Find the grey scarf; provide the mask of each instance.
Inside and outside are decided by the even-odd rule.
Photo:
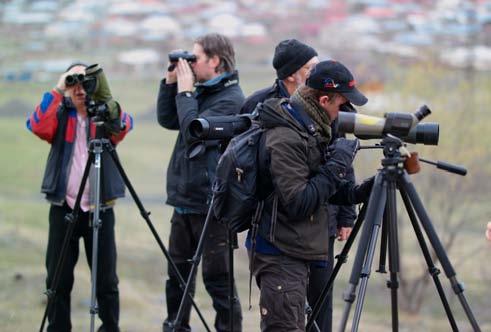
[[[321,135],[329,139],[331,138],[331,134],[330,119],[326,112],[318,105],[317,101],[312,98],[302,95],[297,88],[290,98],[294,102],[299,104],[303,106],[306,113],[309,115],[316,125],[317,129],[320,131]]]

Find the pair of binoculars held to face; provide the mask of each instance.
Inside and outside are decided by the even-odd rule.
[[[187,62],[192,63],[197,61],[196,55],[187,51],[175,51],[168,54],[168,58],[170,63],[171,63],[168,68],[168,71],[173,71],[175,68],[177,63],[180,58],[187,61]]]
[[[65,79],[65,85],[68,87],[74,86],[74,85],[83,83],[83,82],[85,79],[85,75],[81,73],[79,73],[75,74],[67,75]]]

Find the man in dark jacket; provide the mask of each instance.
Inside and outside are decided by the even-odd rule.
[[[246,99],[241,109],[241,113],[252,113],[257,104],[271,98],[289,98],[292,93],[301,85],[305,83],[308,74],[311,68],[319,62],[318,55],[316,51],[311,47],[295,39],[288,39],[282,41],[276,46],[273,61],[273,66],[276,72],[277,78],[272,86],[256,91]]]
[[[179,131],[167,172],[167,203],[175,208],[171,221],[169,252],[183,277],[187,279],[191,266],[190,261],[195,251],[201,234],[211,198],[211,186],[219,156],[218,145],[211,141],[201,145],[207,148],[192,157],[187,154],[191,147],[201,143],[188,132],[188,127],[191,121],[199,117],[223,115],[232,115],[238,113],[244,99],[235,65],[235,60],[233,46],[229,39],[219,34],[209,34],[196,39],[193,51],[197,61],[190,63],[180,58],[174,69],[167,72],[160,85],[157,107],[157,116],[159,124],[165,128]],[[228,293],[228,233],[226,228],[213,220],[208,227],[203,254],[202,272],[205,286],[213,301],[213,305],[216,312],[215,327],[217,331],[229,331],[228,314],[229,310]],[[166,284],[167,318],[164,323],[164,331],[170,331],[171,323],[175,320],[182,296],[182,291],[177,278],[171,269],[168,269],[168,279]],[[241,331],[242,317],[238,300],[233,307],[235,331]],[[188,300],[180,331],[190,331],[189,322],[191,304]]]
[[[89,121],[86,105],[87,94],[80,82],[68,87],[65,82],[68,75],[84,74],[86,65],[78,63],[71,66],[61,76],[56,86],[52,91],[45,93],[41,102],[27,120],[27,129],[52,145],[47,162],[41,190],[51,204],[49,215],[49,235],[46,256],[47,277],[46,282],[47,289],[56,291],[48,317],[49,322],[47,330],[52,332],[71,331],[70,308],[70,295],[74,280],[73,271],[79,255],[79,238],[83,237],[88,264],[91,266],[92,246],[92,233],[89,223],[92,218],[93,197],[91,175],[83,191],[78,221],[69,242],[57,289],[52,289],[57,265],[68,225],[64,218],[73,210],[88,157],[88,142],[95,134],[95,122]],[[101,223],[98,240],[97,301],[99,309],[98,313],[103,324],[98,331],[119,331],[119,303],[118,280],[116,272],[116,247],[114,233],[115,216],[113,211],[114,199],[124,196],[124,184],[111,157],[104,152],[101,156],[101,210],[99,216]],[[133,124],[131,117],[120,109],[115,102],[116,126],[103,126],[107,128],[119,128],[121,123],[124,129],[116,133],[107,131],[106,135],[114,145],[121,141],[132,128]]]
[[[345,178],[358,147],[358,142],[340,138],[331,144],[331,122],[337,118],[340,106],[348,102],[361,106],[368,100],[356,89],[353,77],[346,67],[336,61],[323,61],[313,67],[305,85],[296,90],[289,99],[268,99],[259,110],[259,120],[265,130],[264,146],[269,156],[268,174],[260,174],[262,178],[271,179],[272,192],[266,200],[255,243],[255,251],[250,253],[254,275],[261,290],[260,299],[261,331],[304,331],[305,319],[304,305],[307,293],[308,268],[314,263],[325,262],[329,257],[329,218],[327,204],[357,204],[367,199],[373,183],[372,179],[358,186]]]
[[[282,40],[276,47],[272,62],[277,74],[277,78],[272,86],[255,92],[247,98],[242,107],[241,113],[252,113],[257,105],[271,98],[289,98],[299,86],[304,85],[311,68],[319,62],[316,51],[311,47],[295,39]],[[308,287],[308,303],[313,306],[317,301],[332,272],[334,257],[334,241],[336,237],[341,241],[346,240],[350,234],[356,215],[355,205],[328,205],[329,217],[329,256],[327,261],[313,263],[310,269]],[[332,328],[332,291],[321,309],[321,313],[316,320],[321,332],[330,332]],[[331,137],[330,142],[341,136],[337,131],[336,119],[331,123]],[[353,168],[349,167],[347,175],[350,180],[355,181]]]

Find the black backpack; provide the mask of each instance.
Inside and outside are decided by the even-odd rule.
[[[237,233],[247,230],[258,221],[261,215],[263,205],[263,201],[259,199],[258,189],[260,162],[260,154],[265,149],[262,148],[261,138],[266,129],[260,127],[258,123],[253,122],[249,129],[231,140],[228,146],[220,158],[216,169],[215,180],[213,187],[214,199],[212,205],[213,212],[218,221],[228,226],[230,230]]]

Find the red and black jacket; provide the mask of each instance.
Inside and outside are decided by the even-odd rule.
[[[41,192],[46,195],[47,200],[55,204],[62,204],[65,198],[70,165],[76,136],[77,112],[69,100],[54,89],[44,94],[41,102],[27,120],[26,126],[32,133],[51,144],[41,188]],[[125,185],[110,155],[105,151],[101,156],[102,160],[101,175],[101,199],[103,203],[124,196]],[[113,145],[119,143],[133,127],[133,118],[128,114],[121,111],[121,121],[124,128],[116,135],[108,135]],[[87,137],[92,139],[95,135],[95,126],[91,121]]]

